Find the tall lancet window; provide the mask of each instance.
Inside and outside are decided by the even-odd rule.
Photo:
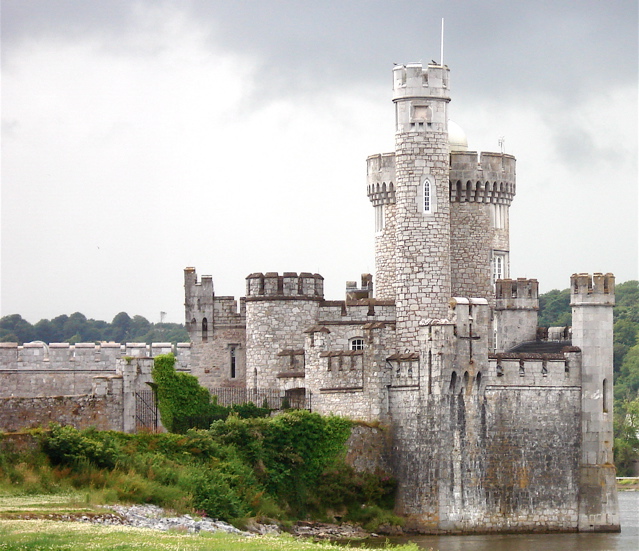
[[[432,196],[431,181],[428,179],[426,179],[423,184],[423,207],[425,213],[432,213]]]

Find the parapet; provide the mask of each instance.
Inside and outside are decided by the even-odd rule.
[[[385,153],[381,154],[372,155],[367,158],[367,194],[374,206],[378,206],[382,204],[395,204],[395,190],[394,183],[396,179],[395,160],[395,153]]]
[[[614,305],[615,301],[615,276],[611,273],[595,273],[592,275],[585,273],[571,275],[571,306],[585,304]]]
[[[212,275],[203,275],[200,282],[198,282],[197,274],[194,267],[188,267],[184,269],[185,287],[187,294],[192,294],[194,289],[198,288],[199,294],[204,295],[212,295],[214,293]]]
[[[538,310],[539,305],[538,298],[538,281],[534,279],[518,278],[517,280],[507,279],[497,280],[495,285],[496,289],[496,303],[495,310],[518,309],[531,309]]]
[[[450,99],[449,86],[449,68],[444,65],[428,64],[425,69],[421,63],[410,63],[406,65],[398,65],[393,68],[393,101],[405,98],[428,97],[433,97]]]
[[[451,151],[450,156],[450,183],[451,201],[460,202],[473,202],[503,204],[510,204],[515,194],[516,188],[516,160],[514,156],[501,153],[485,152]]]
[[[275,272],[253,273],[246,278],[247,286],[246,301],[275,299],[282,300],[323,300],[324,293],[323,284],[324,279],[321,275],[304,272],[298,274],[294,272],[285,272],[281,275]]]
[[[346,301],[354,301],[373,298],[373,276],[367,273],[361,275],[361,287],[358,289],[356,281],[346,281]]]

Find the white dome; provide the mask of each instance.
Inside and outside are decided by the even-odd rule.
[[[448,122],[448,139],[450,151],[468,151],[468,143],[466,135],[462,128],[458,124],[453,121],[449,119]]]

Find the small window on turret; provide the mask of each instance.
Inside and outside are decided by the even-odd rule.
[[[424,213],[432,213],[432,198],[431,194],[432,192],[430,179],[426,179],[423,184],[423,199],[424,199],[423,203]]]

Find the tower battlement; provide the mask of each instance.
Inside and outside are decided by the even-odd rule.
[[[276,272],[250,274],[246,279],[246,301],[272,299],[323,300],[324,296],[323,283],[324,278],[319,274],[312,274],[308,272],[301,272],[298,276],[297,272],[284,272],[281,276]]]
[[[534,305],[534,309],[538,309],[538,281],[534,279],[519,278],[515,280],[507,279],[497,280],[495,284],[496,290],[496,310],[515,308],[530,307]]]
[[[212,296],[214,293],[212,275],[205,275],[201,276],[201,280],[198,282],[197,274],[194,267],[188,267],[184,269],[185,288],[190,290],[192,294],[202,296]]]
[[[395,183],[396,179],[395,158],[395,152],[372,155],[367,158],[367,195],[375,207],[384,204],[395,204]]]
[[[592,275],[585,273],[571,275],[571,305],[576,305],[583,302],[607,305],[614,305],[615,298],[615,278],[613,274],[609,273],[604,274],[600,273],[595,273]]]
[[[402,98],[425,97],[434,97],[450,99],[448,90],[449,76],[449,70],[447,66],[428,64],[425,69],[421,63],[409,63],[409,64],[396,66],[393,70],[393,101]]]
[[[516,188],[516,159],[512,155],[488,152],[464,152],[450,151],[450,180],[451,202],[474,202],[510,205],[514,197]]]

